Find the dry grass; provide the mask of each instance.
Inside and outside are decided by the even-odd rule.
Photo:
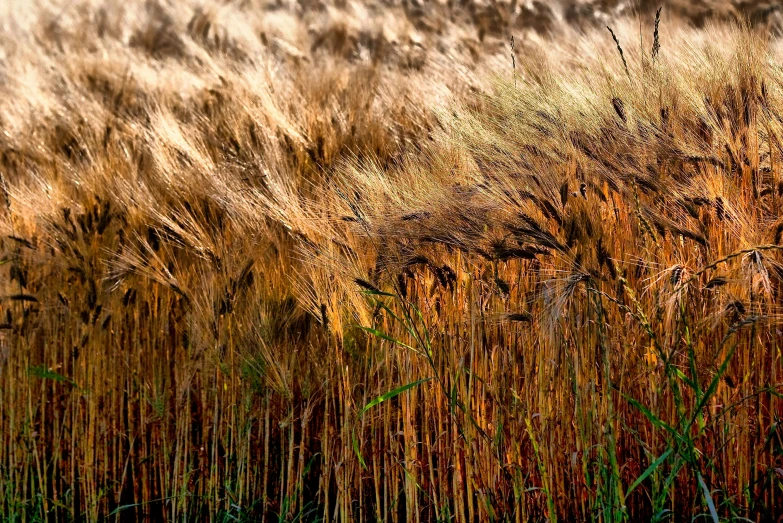
[[[783,45],[778,38],[780,11],[766,5],[667,3],[658,26],[653,3],[641,2],[643,17],[630,16],[623,4],[466,3],[462,6],[370,3],[226,4],[84,1],[75,4],[37,1],[33,10],[7,3],[0,34],[0,229],[0,511],[8,521],[72,520],[369,521],[689,520],[693,517],[777,521],[783,505],[783,372],[780,341],[783,337]],[[731,22],[745,14],[753,27]]]

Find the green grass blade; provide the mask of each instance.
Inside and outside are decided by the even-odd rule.
[[[359,418],[365,414],[371,408],[385,401],[393,398],[412,388],[434,379],[430,377],[412,382],[397,388],[375,398],[371,401],[360,411],[358,416]],[[359,447],[358,439],[356,436],[354,429],[352,432],[352,446],[355,454],[362,468],[366,469],[366,463]]]
[[[180,496],[167,496],[169,497],[164,497],[147,501],[132,504],[128,504],[119,506],[109,513],[110,517],[115,515],[122,511],[130,509],[144,506],[150,504],[169,500],[178,498]]]
[[[687,377],[682,371],[676,368],[672,368],[674,374],[684,382],[692,389],[696,392],[697,396],[700,395],[700,391],[696,382]]]
[[[393,398],[412,388],[432,380],[434,378],[430,377],[412,382],[397,388],[373,399],[360,411],[359,415],[360,417],[370,409],[375,406],[385,401]]]
[[[736,342],[729,351],[726,357],[711,382],[709,386],[698,403],[693,413],[690,421],[687,428],[690,428],[703,408],[717,389],[718,384],[725,373],[729,363],[737,347]]]
[[[659,457],[641,474],[629,488],[625,495],[626,500],[631,493],[657,469],[672,453],[673,449],[670,448]]]
[[[415,304],[411,303],[411,306],[416,313],[418,318],[422,325],[425,338],[424,340],[418,340],[424,344],[426,348],[428,353],[429,353],[431,345],[431,340],[429,336],[429,333],[426,327],[426,323],[423,315],[421,311]]]
[[[698,481],[702,489],[712,518],[715,523],[719,523],[719,519],[715,505],[708,488],[701,474],[702,473],[697,473]]]
[[[378,290],[364,289],[363,288],[360,292],[363,294],[370,296],[397,297],[393,294],[389,293]]]
[[[40,379],[50,379],[55,381],[67,383],[73,386],[78,389],[78,385],[71,379],[56,372],[50,370],[43,366],[33,366],[28,369],[29,374],[36,377]]]
[[[677,440],[681,440],[681,435],[671,426],[656,416],[646,407],[636,400],[626,394],[622,394],[625,399],[641,412],[657,427],[665,430],[674,436]]]
[[[358,325],[360,326],[357,327],[375,336],[403,347],[413,351],[420,354],[420,351],[413,347],[390,336],[382,332],[372,328]]]
[[[352,446],[355,454],[363,470],[367,468],[366,463],[359,447],[358,440],[355,433],[355,430],[352,430]]]

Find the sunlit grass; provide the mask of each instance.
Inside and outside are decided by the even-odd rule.
[[[115,11],[87,2],[52,17],[46,8],[1,38],[0,137],[2,286],[0,311],[0,512],[10,521],[112,520],[226,521],[582,521],[776,520],[782,507],[781,373],[783,238],[783,79],[780,43],[765,30],[722,22],[699,30],[672,16],[613,19],[610,33],[602,26],[578,31],[551,21],[510,41],[498,28],[509,15],[441,6],[423,14],[390,7],[374,11],[356,3],[324,10],[228,5],[218,8],[131,3]]]

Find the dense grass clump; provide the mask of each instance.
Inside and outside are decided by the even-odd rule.
[[[0,252],[0,511],[9,521],[126,520],[203,521],[603,521],[778,520],[783,504],[783,309],[783,48],[775,32],[775,10],[744,3],[752,25],[728,22],[741,8],[726,7],[719,22],[707,22],[675,2],[670,15],[643,1],[639,18],[609,18],[583,5],[556,12],[543,4],[387,5],[358,3],[277,5],[104,4],[96,0],[69,7],[39,4],[30,18],[7,14],[10,29],[0,37]]]

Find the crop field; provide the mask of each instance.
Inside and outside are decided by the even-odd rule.
[[[248,0],[7,0],[0,5],[0,522],[98,521],[372,523],[781,521],[783,512],[783,9],[777,2],[714,1]]]

